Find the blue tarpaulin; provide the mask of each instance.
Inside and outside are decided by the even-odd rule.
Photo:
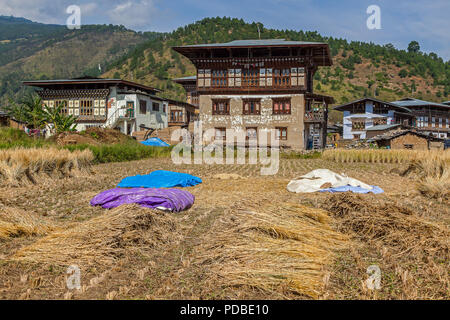
[[[353,186],[347,185],[345,186],[335,187],[324,189],[319,190],[319,192],[329,192],[333,193],[338,192],[346,192],[350,191],[356,193],[372,193],[377,194],[385,192],[379,187],[377,186],[371,186],[372,188],[371,190],[356,186]]]
[[[185,187],[194,186],[202,182],[201,178],[194,176],[189,174],[169,171],[161,170],[157,170],[145,175],[139,175],[127,177],[120,181],[117,187],[128,188],[137,188],[141,187],[150,188],[164,188],[181,187]]]
[[[159,138],[155,137],[153,137],[141,142],[143,144],[147,146],[156,146],[165,147],[169,147],[170,145],[163,141]]]

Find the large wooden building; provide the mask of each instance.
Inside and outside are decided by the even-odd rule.
[[[52,80],[25,81],[23,85],[38,87],[37,92],[46,106],[53,107],[63,104],[62,113],[76,116],[77,125],[76,129],[80,131],[90,127],[101,127],[118,129],[125,134],[131,135],[136,131],[145,129],[143,127],[158,129],[168,127],[167,110],[167,101],[155,95],[161,90],[126,80],[84,77],[75,79]]]
[[[334,101],[331,97],[313,94],[313,77],[319,66],[331,66],[332,62],[328,45],[324,43],[289,41],[281,39],[270,40],[240,40],[227,43],[192,45],[172,48],[190,59],[197,69],[197,76],[176,80],[186,87],[193,104],[198,99],[199,115],[204,130],[215,128],[216,138],[223,138],[227,128],[245,131],[248,137],[258,135],[259,131],[274,129],[281,146],[296,149],[317,149],[325,147],[327,123],[327,106]]]

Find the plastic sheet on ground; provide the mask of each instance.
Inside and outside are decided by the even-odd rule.
[[[136,188],[140,187],[149,188],[162,188],[183,187],[187,187],[194,186],[203,182],[200,178],[186,173],[182,173],[163,170],[157,170],[145,175],[139,175],[127,177],[121,180],[117,187],[128,188]]]
[[[141,144],[143,144],[147,146],[157,146],[163,147],[167,147],[171,146],[159,138],[155,137],[153,137],[141,142]]]
[[[307,193],[320,191],[321,192],[344,192],[349,191],[357,193],[368,193],[370,192],[376,194],[384,192],[382,189],[376,186],[372,186],[355,179],[342,174],[340,175],[328,169],[316,169],[300,177],[290,181],[287,187],[287,191],[298,193]]]
[[[113,188],[102,192],[93,198],[90,203],[93,206],[101,206],[108,209],[117,207],[123,204],[130,204],[135,203],[140,205],[143,207],[154,208],[176,212],[188,209],[193,205],[195,197],[189,191],[178,189],[167,189],[145,188],[133,188],[129,189],[117,188]]]

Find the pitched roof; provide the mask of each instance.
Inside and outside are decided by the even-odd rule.
[[[385,124],[383,125],[377,125],[367,128],[366,131],[376,131],[387,130],[395,128],[401,126],[401,124]]]
[[[380,100],[375,98],[369,97],[365,97],[360,99],[359,99],[340,105],[333,107],[333,109],[340,111],[344,111],[346,108],[353,104],[361,102],[364,102],[368,100],[371,101],[376,102],[390,106],[394,108],[399,109],[405,112],[410,113],[411,113],[411,110],[405,107],[392,102],[388,102]]]
[[[259,40],[250,39],[248,40],[236,40],[224,43],[216,43],[198,44],[172,47],[173,50],[178,52],[189,58],[195,58],[193,53],[200,50],[204,51],[213,50],[247,49],[266,48],[291,48],[295,47],[312,48],[312,57],[318,66],[332,66],[332,59],[329,47],[327,43],[321,42],[294,41],[290,41],[283,39],[269,39]]]
[[[450,105],[442,104],[443,103],[431,102],[417,99],[413,98],[405,98],[400,100],[391,102],[392,103],[400,106],[407,107],[426,106],[436,106],[450,108]]]
[[[151,87],[137,83],[126,80],[109,78],[109,79],[102,78],[84,77],[79,78],[67,79],[40,80],[24,81],[23,82],[24,85],[29,86],[41,87],[41,88],[49,86],[56,84],[96,84],[94,83],[101,84],[109,84],[116,85],[120,84],[128,86],[147,91],[161,92],[161,90]]]
[[[398,137],[409,133],[424,138],[428,140],[439,141],[444,141],[444,139],[439,138],[435,137],[432,135],[428,135],[424,133],[411,129],[407,129],[405,130],[389,131],[385,133],[376,136],[368,140],[374,141],[387,140],[391,140]]]
[[[223,47],[263,47],[272,46],[276,47],[291,46],[299,46],[318,45],[323,44],[321,45],[326,45],[326,43],[315,42],[295,41],[288,41],[284,39],[272,39],[254,40],[236,40],[224,43],[219,43],[201,44],[180,46],[180,48],[200,48]]]

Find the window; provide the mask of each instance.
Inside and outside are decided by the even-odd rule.
[[[288,97],[287,99],[273,99],[273,114],[290,114],[291,112],[291,101]]]
[[[379,119],[375,119],[374,118],[373,123],[374,126],[379,125],[386,125],[387,123],[387,118],[377,118]]]
[[[352,123],[352,129],[355,130],[364,130],[365,128],[365,120],[354,120]]]
[[[277,127],[275,128],[276,132],[276,139],[279,140],[287,140],[287,128],[285,127]]]
[[[365,103],[360,103],[362,102],[353,104],[353,112],[351,112],[355,114],[361,113],[365,113]]]
[[[215,115],[229,115],[230,113],[230,100],[228,99],[222,99],[220,100],[213,100],[212,103],[212,114]]]
[[[404,144],[404,148],[407,149],[413,149],[413,144]]]
[[[388,107],[386,105],[376,102],[374,102],[373,113],[376,114],[387,114],[388,112]]]
[[[62,105],[60,112],[62,114],[68,114],[68,101],[66,100],[56,100],[54,103],[54,105],[56,108]]]
[[[257,140],[257,127],[249,127],[247,128],[246,129],[246,140]]]
[[[133,118],[134,118],[134,101],[127,101],[126,106],[127,108],[126,113],[126,117]]]
[[[226,128],[215,128],[215,139],[218,140],[223,139],[221,140],[226,140]]]
[[[274,69],[273,72],[273,86],[278,87],[283,87],[290,86],[290,69],[288,68],[284,69]]]
[[[254,115],[259,115],[260,113],[260,99],[243,99],[243,114]]]
[[[224,87],[228,86],[227,77],[227,70],[212,70],[211,83],[213,88],[214,87]]]
[[[158,103],[153,102],[152,105],[152,110],[155,111],[159,112],[160,110],[160,104]]]
[[[242,81],[242,87],[255,87],[259,86],[259,69],[243,69],[242,72],[242,78],[241,83]]]
[[[140,114],[146,114],[147,110],[147,104],[145,100],[140,100],[139,102],[139,106]]]
[[[91,100],[80,100],[80,115],[83,116],[92,116],[93,114],[93,101]]]
[[[171,111],[170,117],[170,121],[173,122],[183,122],[183,113],[182,111],[174,110],[175,111]]]

